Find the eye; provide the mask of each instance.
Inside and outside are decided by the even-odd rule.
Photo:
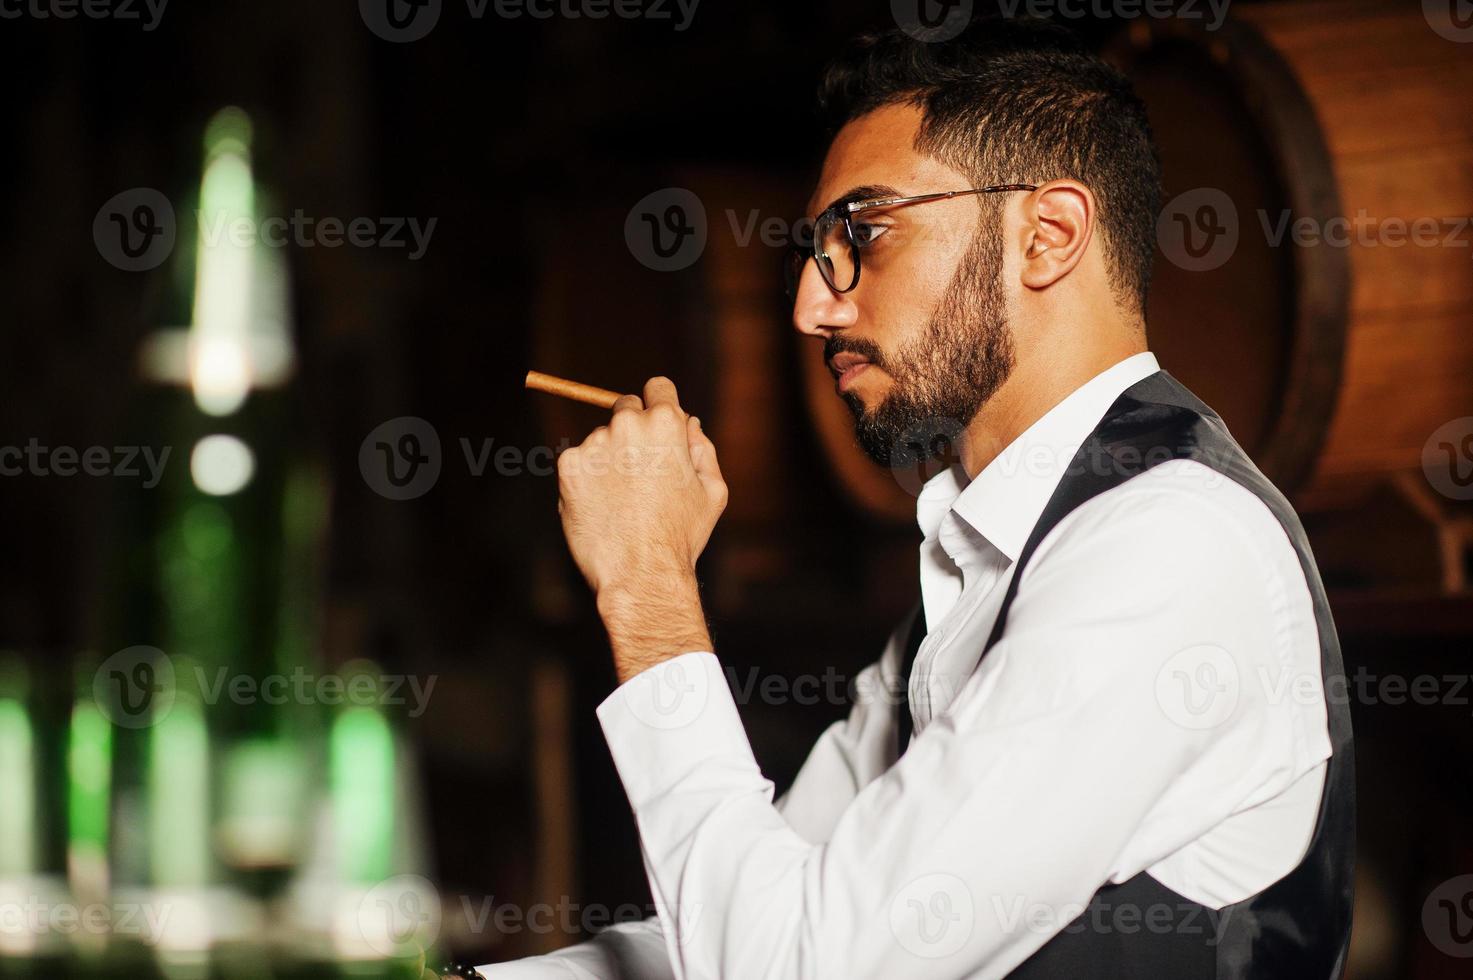
[[[889,230],[889,225],[868,221],[860,221],[856,220],[851,222],[855,243],[858,247],[863,248],[870,246]]]

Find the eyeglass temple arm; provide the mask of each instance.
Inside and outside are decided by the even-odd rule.
[[[980,188],[934,193],[916,196],[852,202],[846,205],[846,210],[851,214],[861,210],[905,204],[922,203],[936,200],[947,199],[962,195],[1025,190],[1030,191],[1038,189],[1036,185],[1021,183],[993,185]]]

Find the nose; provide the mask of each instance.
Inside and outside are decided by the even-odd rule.
[[[821,275],[814,260],[810,258],[804,265],[799,280],[793,308],[792,323],[795,329],[802,334],[826,338],[840,330],[852,327],[857,321],[857,307],[850,293],[838,293],[831,289]]]

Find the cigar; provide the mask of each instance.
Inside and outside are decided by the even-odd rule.
[[[584,384],[536,371],[528,371],[524,387],[611,410],[616,400],[623,396],[620,393]]]

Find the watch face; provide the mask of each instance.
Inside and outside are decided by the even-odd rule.
[[[470,965],[458,963],[442,968],[439,975],[444,980],[450,980],[450,978],[462,978],[462,980],[484,980],[483,975]]]

